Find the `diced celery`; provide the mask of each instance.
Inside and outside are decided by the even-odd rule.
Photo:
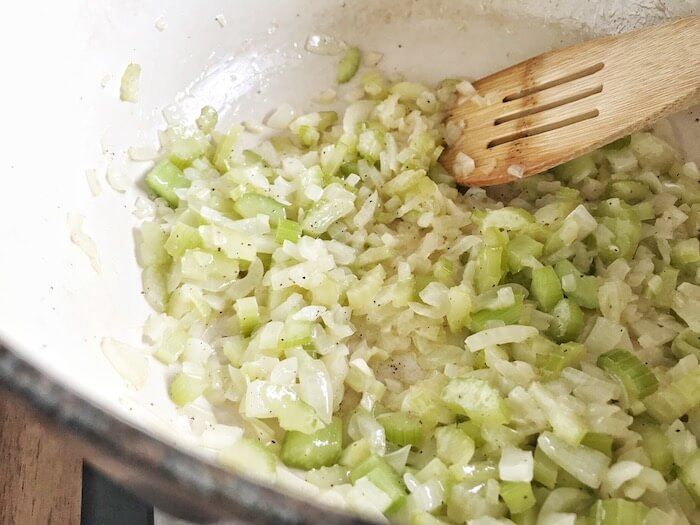
[[[384,184],[382,189],[389,196],[402,195],[411,190],[423,179],[427,178],[425,170],[405,170]]]
[[[354,309],[359,309],[371,302],[379,291],[384,279],[384,272],[382,266],[377,266],[365,274],[359,282],[346,291],[349,306]]]
[[[279,342],[279,349],[285,349],[312,344],[312,324],[308,321],[295,321],[290,317],[285,322],[284,327],[280,335]]]
[[[648,512],[648,508],[640,502],[634,502],[618,498],[613,498],[604,500],[598,500],[591,508],[589,519],[590,525],[638,525],[642,523]]]
[[[183,327],[178,325],[170,329],[165,331],[157,348],[153,355],[160,361],[166,364],[171,364],[177,361],[179,357],[184,351],[187,343],[188,335]]]
[[[632,151],[628,148],[622,148],[618,150],[609,150],[604,153],[605,157],[608,161],[613,172],[618,173],[630,172],[631,171],[638,167],[638,162],[636,157]]]
[[[598,296],[599,280],[597,277],[584,275],[568,260],[561,260],[555,266],[555,270],[562,281],[562,288],[566,296],[574,301],[583,308],[594,309],[598,309]],[[564,277],[569,275],[573,276],[573,288],[568,288],[564,281]]]
[[[482,246],[479,252],[477,260],[477,267],[475,275],[475,282],[478,293],[482,293],[498,285],[503,275],[502,263],[503,247]]]
[[[700,242],[697,237],[676,241],[673,246],[671,252],[671,260],[674,265],[682,265],[690,263],[694,263],[700,261]]]
[[[164,247],[164,243],[168,236],[167,232],[163,229],[161,225],[155,222],[147,221],[142,223],[140,232],[141,238],[138,247],[138,254],[140,264],[145,267],[162,265],[170,262],[170,258],[169,254]]]
[[[176,405],[183,406],[193,401],[203,394],[206,389],[209,385],[208,379],[204,376],[193,375],[182,372],[176,375],[171,382],[169,388],[169,396]]]
[[[509,413],[500,392],[486,381],[475,377],[454,378],[447,384],[442,393],[442,398],[449,407],[457,413],[468,417],[477,424],[484,425],[492,425],[507,424],[509,420]]]
[[[418,417],[405,412],[396,412],[392,413],[387,413],[377,416],[377,421],[381,424],[385,431],[386,439],[391,442],[401,446],[410,445],[416,446],[420,444],[423,438],[422,432],[423,428],[422,421]]]
[[[532,277],[531,292],[541,308],[545,311],[549,311],[563,299],[563,295],[559,278],[553,267],[548,266],[532,269]]]
[[[677,155],[674,149],[667,143],[660,138],[653,135],[647,132],[640,132],[631,134],[630,147],[637,157],[641,166],[645,168],[650,168],[658,170],[662,172],[668,170],[677,159]]]
[[[349,467],[354,467],[360,464],[371,455],[371,449],[369,444],[365,439],[361,439],[353,442],[343,450],[339,460],[339,464]]]
[[[197,229],[181,222],[177,222],[172,228],[170,234],[164,244],[165,251],[174,258],[181,257],[188,249],[202,248],[202,240]]]
[[[686,413],[693,408],[700,404],[700,367],[694,369],[681,377],[673,381],[669,384],[660,386],[657,391],[645,398],[643,401],[649,413],[659,422],[669,424]]]
[[[333,465],[337,463],[342,452],[342,424],[340,418],[334,417],[331,422],[323,428],[311,434],[306,434],[296,431],[287,431],[284,437],[280,454],[280,458],[287,466],[307,470]]]
[[[394,84],[390,89],[391,93],[399,94],[401,102],[414,102],[423,93],[430,90],[427,87],[420,83],[405,81]]]
[[[218,457],[219,461],[224,465],[263,481],[268,482],[273,481],[276,471],[277,461],[273,452],[257,441],[247,438],[240,438],[232,445],[221,450]]]
[[[578,366],[583,358],[586,352],[584,345],[574,342],[568,342],[553,348],[549,352],[537,355],[536,361],[543,379],[551,379],[557,377],[565,368]]]
[[[426,512],[416,512],[411,515],[410,525],[449,525],[448,522],[441,520],[430,514]]]
[[[688,328],[679,333],[673,340],[671,348],[674,355],[679,359],[692,354],[700,360],[700,334]]]
[[[336,80],[338,84],[342,84],[348,82],[356,73],[359,67],[361,59],[361,53],[359,48],[353,47],[346,50],[341,57],[338,63],[337,70]]]
[[[433,274],[437,280],[441,282],[447,286],[452,286],[454,282],[455,267],[453,262],[445,257],[441,257],[435,264],[433,270]]]
[[[538,517],[538,511],[534,507],[522,513],[518,514],[511,514],[510,519],[517,525],[536,525]],[[574,525],[588,525],[587,523],[579,524],[578,523]]]
[[[433,458],[419,471],[415,475],[416,480],[421,483],[426,483],[433,480],[437,480],[444,484],[448,483],[449,471],[446,465],[438,458]]]
[[[647,424],[636,430],[642,436],[642,447],[650,461],[653,469],[657,470],[665,475],[669,474],[673,466],[674,461],[669,440],[663,431],[656,424]]]
[[[593,449],[600,451],[610,457],[612,457],[613,438],[611,435],[597,432],[588,432],[581,441],[581,444]]]
[[[577,339],[583,327],[584,317],[583,313],[578,304],[569,299],[561,299],[554,307],[551,312],[553,317],[548,330],[548,334],[551,338],[560,343],[571,341]]]
[[[216,168],[219,172],[224,173],[229,170],[231,156],[243,129],[241,125],[234,125],[229,131],[229,132],[222,137],[218,143],[214,154],[213,163]]]
[[[141,72],[141,64],[131,63],[127,65],[121,78],[120,87],[120,100],[122,101],[134,103],[138,101],[139,91],[139,84]]]
[[[259,194],[250,192],[242,195],[234,202],[233,207],[236,212],[244,218],[254,217],[259,214],[270,216],[270,223],[275,226],[280,220],[285,219],[285,207],[273,198]]]
[[[477,447],[483,446],[485,442],[481,434],[481,429],[478,425],[471,421],[464,421],[457,425],[459,429],[472,439]]]
[[[147,186],[158,196],[166,200],[170,206],[175,207],[179,204],[179,198],[174,190],[190,187],[191,182],[185,176],[180,168],[175,165],[169,160],[166,159],[161,161],[146,175],[145,180]]]
[[[611,243],[606,240],[597,240],[597,244],[598,254],[605,263],[608,264],[619,258],[631,260],[635,253],[639,244],[641,237],[641,227],[639,221],[633,220],[609,217],[604,217],[600,219],[600,223],[613,233],[613,238]]]
[[[276,233],[276,241],[281,244],[286,240],[296,244],[302,235],[302,228],[299,223],[287,219],[281,218],[278,223]]]
[[[593,158],[589,155],[584,155],[556,167],[551,170],[557,177],[567,182],[574,181],[580,181],[588,177],[594,176],[599,172]]]
[[[366,476],[370,481],[389,496],[392,502],[387,511],[388,512],[395,508],[402,502],[406,495],[406,489],[398,474],[393,470],[385,460],[377,456],[372,455],[353,468],[350,473],[350,479],[354,483],[359,479]]]
[[[700,450],[696,449],[688,460],[681,465],[678,473],[678,477],[681,481],[692,497],[696,504],[700,504]]]
[[[230,336],[223,339],[223,354],[234,367],[240,367],[243,363],[243,359],[247,346],[248,342],[243,336]]]
[[[467,464],[471,459],[475,450],[475,442],[466,433],[455,425],[437,427],[435,431],[435,435],[437,446],[437,456],[443,461],[449,464]]]
[[[488,211],[481,224],[482,231],[488,228],[494,228],[511,231],[521,229],[535,221],[534,217],[530,213],[523,209],[508,206],[506,207]]]
[[[245,297],[235,301],[234,305],[234,309],[236,312],[240,329],[243,334],[248,335],[258,326],[260,319],[258,305],[257,301],[255,297]]]
[[[619,198],[629,203],[637,203],[642,201],[650,196],[650,191],[648,186],[642,182],[630,180],[626,180],[622,181],[612,182],[609,193],[612,198]]]
[[[524,482],[501,482],[500,487],[500,494],[503,500],[512,514],[519,514],[524,512],[535,506],[536,500],[530,483]]]
[[[484,309],[471,314],[468,325],[473,332],[478,332],[487,328],[488,323],[492,321],[500,321],[507,325],[516,324],[520,321],[523,311],[523,299],[521,294],[515,294],[515,304],[507,307],[494,310]]]
[[[220,250],[228,257],[234,259],[251,262],[256,259],[257,252],[254,240],[249,236],[243,234],[233,229],[211,225],[203,225],[198,228],[199,234],[205,244],[213,249]]]
[[[608,372],[622,384],[631,402],[632,401],[641,399],[655,392],[658,386],[658,381],[651,370],[635,356],[628,351],[624,350],[614,350],[598,356],[597,365]]]
[[[651,277],[647,282],[647,287],[643,295],[651,301],[657,308],[670,309],[672,295],[676,288],[680,271],[669,266],[663,268],[659,274]]]
[[[513,274],[519,272],[526,266],[530,266],[532,261],[538,259],[543,254],[544,245],[528,236],[522,235],[517,235],[514,239],[510,240],[506,248],[506,254],[510,270]]]
[[[340,291],[338,285],[334,280],[327,276],[324,276],[319,287],[315,287],[312,291],[312,303],[318,305],[324,306],[328,308],[332,308],[337,305],[340,299]]]

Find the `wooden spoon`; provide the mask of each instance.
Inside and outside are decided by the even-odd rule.
[[[700,17],[694,16],[616,36],[596,39],[537,56],[475,82],[473,86],[480,96],[461,101],[449,114],[447,122],[453,129],[456,124],[463,130],[458,140],[443,153],[441,161],[459,184],[485,186],[505,183],[539,173],[645,127],[659,118],[687,107],[700,99]]]

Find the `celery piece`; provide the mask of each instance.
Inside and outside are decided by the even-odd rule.
[[[418,97],[423,93],[430,90],[424,85],[419,83],[407,81],[401,81],[393,85],[390,89],[391,93],[395,94],[399,94],[400,100],[403,102],[415,102]]]
[[[682,265],[690,263],[694,263],[700,261],[700,242],[697,237],[676,241],[673,246],[671,252],[671,262],[675,265]]]
[[[626,350],[614,350],[598,356],[597,366],[603,369],[621,382],[630,400],[639,400],[655,392],[658,387],[658,380],[650,369],[635,356]]]
[[[285,322],[279,338],[279,349],[285,349],[308,345],[312,344],[312,323],[308,321],[295,321],[290,317]]]
[[[563,299],[563,295],[560,281],[558,276],[553,267],[548,266],[532,269],[532,276],[531,291],[535,299],[543,310],[547,312],[551,310],[557,303]]]
[[[599,451],[605,454],[609,457],[612,457],[613,437],[609,434],[593,432],[588,432],[581,441],[581,444],[588,447]]]
[[[377,456],[372,455],[350,470],[350,478],[353,484],[360,478],[367,477],[371,482],[388,495],[392,502],[387,512],[399,505],[406,495],[406,490],[404,485],[399,476],[385,460]]]
[[[544,245],[528,236],[523,235],[519,235],[508,242],[506,249],[506,255],[511,273],[518,273],[532,261],[538,259],[543,254]]]
[[[449,464],[467,464],[471,459],[475,451],[475,442],[465,432],[455,425],[438,427],[435,431],[437,454],[438,458]]]
[[[193,401],[202,395],[209,385],[208,381],[206,377],[187,374],[180,372],[174,377],[169,386],[169,395],[172,401],[178,406],[183,406]]]
[[[700,334],[688,328],[679,333],[674,339],[671,346],[672,351],[675,356],[680,359],[688,355],[693,355],[700,360]]]
[[[540,447],[536,447],[534,453],[534,472],[533,476],[535,481],[548,488],[551,490],[556,486],[559,472],[559,469],[556,463],[543,452]]]
[[[631,260],[635,253],[641,239],[641,226],[639,220],[634,220],[608,217],[604,217],[598,220],[604,226],[613,233],[613,238],[612,242],[602,241],[597,241],[598,254],[605,263],[608,264],[619,258]]]
[[[213,159],[213,163],[215,167],[219,172],[224,173],[230,169],[230,161],[233,150],[237,143],[240,135],[243,129],[241,125],[234,125],[218,142]]]
[[[298,431],[289,431],[285,433],[279,458],[288,466],[306,470],[337,464],[342,452],[342,439],[343,435],[341,419],[334,417],[331,422],[323,428],[308,435]]]
[[[450,473],[446,465],[438,458],[433,458],[420,470],[414,474],[416,479],[419,483],[425,483],[436,480],[445,485],[447,484]]]
[[[648,299],[658,308],[668,309],[671,305],[671,300],[674,292],[677,286],[678,278],[680,271],[674,268],[669,266],[663,268],[660,273],[651,277],[647,282],[647,287],[643,295]]]
[[[572,341],[577,339],[583,327],[584,316],[582,311],[578,304],[569,299],[561,299],[554,307],[551,312],[553,317],[548,330],[548,334],[551,338],[560,343]]]
[[[583,155],[554,168],[551,170],[557,178],[567,182],[574,181],[580,181],[588,177],[597,176],[598,170],[593,158],[589,155]]]
[[[237,335],[235,336],[230,336],[223,338],[223,346],[222,350],[224,355],[233,366],[238,368],[244,363],[244,355],[247,348],[248,342],[243,336]]]
[[[386,439],[391,442],[401,446],[410,445],[418,446],[421,442],[423,438],[422,432],[423,428],[422,422],[418,417],[405,412],[396,412],[392,413],[387,413],[377,416],[377,421],[381,424],[385,431]]]
[[[134,103],[138,101],[139,91],[139,86],[141,71],[141,64],[131,63],[127,65],[121,78],[120,87],[120,100],[126,102]]]
[[[361,59],[361,53],[359,48],[353,47],[346,50],[341,57],[338,63],[337,69],[336,80],[338,84],[342,84],[348,82],[356,73],[359,67]]]
[[[455,274],[455,269],[453,261],[445,257],[441,257],[435,264],[433,270],[433,274],[437,280],[448,286],[452,286],[454,284]]]
[[[234,202],[233,207],[236,212],[244,218],[254,217],[260,214],[269,216],[271,225],[276,225],[278,221],[285,218],[285,207],[273,198],[259,194],[250,192],[242,195]]]
[[[610,197],[619,198],[629,203],[639,203],[650,197],[650,191],[648,186],[642,182],[630,180],[625,180],[623,181],[616,181],[611,184],[609,192]]]
[[[361,439],[353,442],[344,449],[339,459],[339,464],[348,467],[354,467],[360,464],[371,455],[371,449],[369,444],[365,439]]]
[[[478,332],[486,329],[489,322],[494,321],[500,321],[507,325],[516,324],[520,321],[523,311],[523,300],[522,295],[516,293],[514,305],[494,310],[484,309],[471,314],[468,325],[469,329],[474,332]]]
[[[137,253],[140,264],[144,267],[153,266],[159,266],[170,262],[170,255],[164,247],[164,244],[168,236],[167,232],[163,229],[162,225],[155,222],[146,221],[141,224],[140,235],[140,241],[137,245]]]
[[[500,392],[486,381],[475,377],[453,378],[444,388],[442,394],[443,401],[456,413],[467,416],[478,425],[492,425],[507,424],[509,420],[509,413]]]
[[[285,241],[289,241],[296,244],[302,235],[302,228],[300,224],[294,221],[282,218],[280,218],[276,230],[276,241],[281,244]]]
[[[257,301],[255,297],[245,297],[235,301],[234,306],[237,316],[240,330],[245,335],[249,335],[258,325],[260,321],[258,305]]]
[[[500,487],[500,495],[503,500],[512,514],[519,514],[524,512],[535,506],[536,500],[530,483],[526,482],[501,482]]]
[[[637,157],[641,166],[645,168],[657,169],[661,172],[667,171],[677,159],[677,153],[670,145],[660,138],[648,132],[638,132],[631,135],[630,147]]]
[[[481,224],[482,231],[488,228],[495,228],[503,230],[519,230],[530,224],[535,222],[534,216],[522,208],[506,207],[488,211]]]
[[[223,465],[231,468],[266,482],[270,482],[274,480],[276,470],[277,462],[276,458],[273,452],[257,441],[244,437],[239,439],[232,445],[221,450],[219,454],[218,459]]]
[[[678,477],[681,481],[692,497],[696,504],[700,504],[700,450],[696,449],[687,461],[686,461],[681,465],[678,473]]]
[[[579,365],[586,352],[584,345],[574,342],[567,342],[551,350],[550,352],[537,355],[536,360],[537,365],[540,369],[541,376],[546,380],[558,377],[563,370],[568,367],[575,367]]]
[[[562,287],[566,296],[574,301],[583,308],[594,309],[598,309],[598,289],[600,284],[598,277],[583,275],[569,260],[561,260],[555,266],[555,270],[558,276],[562,279],[569,275],[573,276],[574,286],[572,289],[567,289],[562,280]]]
[[[179,222],[172,227],[170,234],[164,244],[165,250],[174,258],[180,257],[188,250],[202,247],[202,240],[197,229],[183,223]]]
[[[589,521],[590,525],[638,525],[644,522],[644,520],[649,510],[645,505],[639,502],[634,502],[618,498],[613,498],[604,500],[597,500],[591,508],[589,516]]]
[[[184,175],[181,169],[179,168],[169,160],[166,159],[161,161],[146,175],[145,180],[146,185],[158,196],[166,200],[171,207],[176,207],[179,203],[179,198],[174,190],[190,187],[191,182]]]
[[[659,471],[664,475],[668,475],[673,467],[674,461],[669,440],[665,433],[656,424],[647,424],[636,430],[641,436],[642,440],[641,445],[650,461],[652,468]]]
[[[669,424],[700,404],[700,368],[696,368],[686,374],[668,384],[660,386],[657,391],[645,398],[643,402],[651,416],[659,422]]]
[[[475,274],[475,282],[478,293],[482,293],[498,285],[503,275],[502,264],[503,248],[499,247],[493,247],[484,245],[480,249],[477,260],[477,268]]]

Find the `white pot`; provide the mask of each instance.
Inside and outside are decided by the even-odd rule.
[[[164,108],[171,107],[170,115],[192,121],[205,103],[222,111],[224,124],[240,120],[257,121],[283,101],[304,107],[313,95],[333,84],[334,59],[307,53],[303,45],[309,33],[326,33],[385,55],[380,68],[425,81],[460,75],[475,78],[543,51],[598,34],[614,33],[672,17],[700,13],[700,0],[581,1],[577,0],[286,0],[101,0],[64,0],[60,2],[14,2],[5,7],[0,36],[3,52],[2,110],[3,146],[0,158],[3,202],[0,211],[0,338],[13,354],[3,353],[5,384],[34,402],[43,412],[51,411],[87,437],[80,421],[80,405],[72,412],[58,403],[49,403],[45,394],[63,386],[105,409],[90,414],[115,415],[134,426],[186,449],[193,441],[185,417],[176,413],[166,395],[164,368],[151,362],[146,386],[138,391],[126,385],[99,348],[105,335],[140,347],[142,325],[150,311],[141,294],[140,273],[134,254],[134,201],[144,194],[138,181],[148,164],[127,161],[128,146],[155,147]],[[96,273],[87,257],[69,238],[68,213],[84,215],[84,230],[96,243],[100,271]],[[140,98],[137,104],[119,102],[119,82],[125,66],[132,61],[142,66]],[[674,120],[682,148],[698,159],[690,144],[700,145],[700,125],[694,121],[697,111]],[[105,183],[104,174],[109,166],[130,180],[126,193],[117,193]],[[17,375],[18,357],[36,367],[44,376],[30,375],[29,384],[7,376]],[[103,191],[93,197],[86,179],[86,170],[95,170]],[[108,430],[92,428],[88,441],[98,449]],[[52,388],[40,395],[30,383],[39,376]],[[196,485],[193,490],[202,495],[202,483],[182,478],[178,486]],[[235,500],[220,515],[246,506]]]

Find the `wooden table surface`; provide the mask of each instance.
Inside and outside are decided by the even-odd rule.
[[[82,457],[42,423],[24,406],[0,391],[0,525],[80,525],[82,477]]]

